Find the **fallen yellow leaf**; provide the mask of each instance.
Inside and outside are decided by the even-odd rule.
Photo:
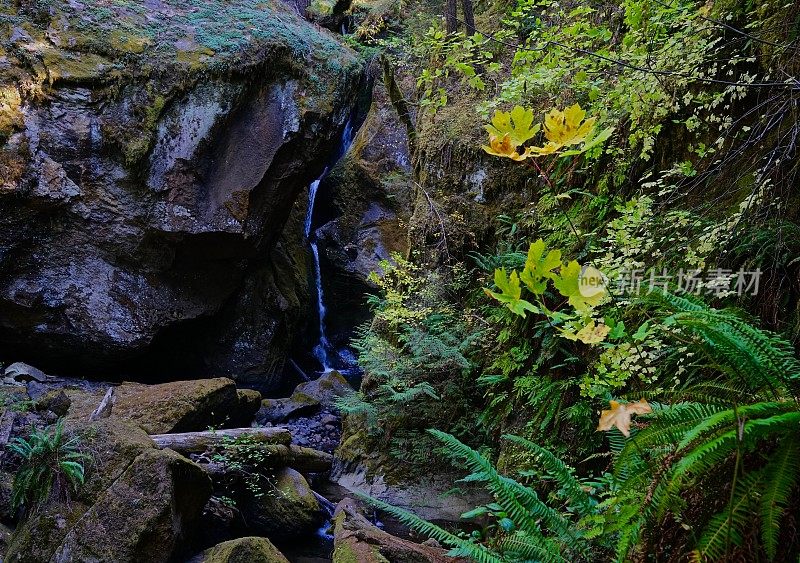
[[[632,403],[621,403],[615,400],[610,401],[610,409],[602,411],[597,431],[607,431],[614,427],[618,428],[624,436],[629,437],[630,435],[631,415],[635,414],[644,414],[651,413],[652,409],[645,399]]]

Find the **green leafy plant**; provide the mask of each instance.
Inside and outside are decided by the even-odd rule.
[[[80,440],[76,435],[68,439],[64,433],[64,422],[62,418],[52,427],[42,430],[34,430],[28,438],[17,437],[7,446],[9,450],[19,456],[22,462],[14,477],[12,493],[12,508],[16,509],[23,505],[29,510],[48,501],[53,498],[68,499],[71,492],[76,492],[79,486],[83,484],[85,479],[84,463],[89,459],[88,455],[80,451]]]
[[[762,547],[771,560],[777,556],[782,519],[800,483],[800,410],[796,397],[800,386],[800,366],[789,343],[775,335],[754,327],[733,311],[714,309],[697,300],[657,291],[648,299],[653,305],[667,312],[664,324],[680,328],[680,338],[686,338],[705,360],[694,368],[685,386],[670,393],[673,405],[660,405],[648,419],[648,424],[627,442],[616,459],[615,471],[630,491],[637,490],[646,501],[638,522],[628,529],[634,538],[621,544],[619,557],[625,557],[643,529],[654,528],[670,514],[679,517],[687,504],[681,494],[691,487],[696,487],[709,475],[729,474],[730,482],[726,503],[701,528],[693,556],[698,561],[725,559],[734,547],[743,545],[745,530],[759,524]],[[666,468],[654,475],[652,466]]]
[[[465,465],[471,472],[466,481],[484,483],[495,499],[495,504],[465,513],[461,518],[473,518],[489,514],[497,520],[496,535],[490,538],[466,537],[452,533],[428,522],[407,511],[366,496],[360,498],[398,518],[405,524],[453,548],[450,555],[486,563],[535,561],[573,561],[587,559],[590,553],[597,555],[599,546],[589,543],[584,526],[596,513],[599,502],[586,491],[586,484],[577,479],[571,469],[547,450],[523,438],[511,435],[505,438],[524,448],[530,455],[539,476],[552,481],[556,489],[549,502],[542,500],[534,490],[498,472],[487,458],[449,434],[435,430],[428,431],[444,445],[446,454],[460,466]]]

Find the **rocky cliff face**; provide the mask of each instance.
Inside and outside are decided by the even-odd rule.
[[[393,106],[383,80],[376,78],[373,83],[371,104],[363,122],[348,152],[323,181],[320,188],[320,225],[316,232],[320,244],[325,295],[336,296],[327,303],[329,336],[337,346],[346,345],[352,336],[352,328],[366,320],[365,294],[376,290],[369,278],[371,273],[381,271],[380,263],[396,253],[405,256],[408,251],[407,225],[412,211],[412,192],[410,144],[407,131]],[[380,70],[374,62],[370,68],[374,75]]]
[[[73,2],[50,0],[0,8],[0,327],[1,355],[34,358],[42,366],[58,358],[57,367],[99,371],[111,368],[146,371],[150,375],[227,375],[267,387],[281,370],[294,326],[309,302],[301,219],[291,215],[296,197],[321,170],[351,112],[361,80],[362,66],[350,51],[281,4],[248,0],[187,2],[152,0],[145,8],[136,2]]]

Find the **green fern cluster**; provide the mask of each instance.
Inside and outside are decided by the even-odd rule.
[[[714,309],[692,298],[657,292],[647,298],[649,306],[697,356],[684,386],[660,394],[670,402],[654,403],[652,416],[639,418],[645,425],[626,439],[618,432],[608,433],[614,472],[595,483],[577,478],[561,460],[546,449],[523,438],[508,435],[504,437],[525,450],[535,469],[526,476],[556,484],[545,502],[532,489],[500,473],[488,459],[449,434],[430,430],[454,460],[464,463],[473,472],[465,480],[483,482],[496,499],[495,514],[509,520],[483,542],[438,528],[404,511],[370,499],[373,504],[399,518],[408,525],[454,548],[453,554],[484,562],[515,561],[577,561],[607,559],[622,561],[641,558],[646,548],[659,542],[669,518],[696,532],[691,555],[697,561],[726,561],[738,547],[753,549],[753,530],[757,529],[763,554],[770,560],[797,554],[797,546],[781,544],[782,526],[789,510],[796,511],[796,496],[800,488],[800,408],[797,391],[800,367],[790,345],[776,335],[754,327],[735,311]]]
[[[12,493],[12,508],[15,510],[24,505],[28,509],[46,502],[55,496],[65,497],[84,483],[85,476],[84,463],[90,458],[79,450],[79,437],[66,438],[64,434],[64,422],[62,418],[51,428],[33,431],[27,439],[18,437],[8,444],[8,449],[19,456],[22,462],[14,477]]]
[[[685,386],[668,394],[672,404],[657,406],[647,425],[626,443],[616,459],[615,472],[630,493],[637,490],[647,502],[637,521],[629,529],[630,538],[620,544],[619,558],[626,558],[643,530],[656,529],[670,513],[679,518],[686,507],[684,493],[691,488],[703,487],[710,475],[729,475],[730,484],[725,503],[719,512],[708,518],[698,538],[693,555],[698,560],[721,560],[728,556],[733,548],[743,544],[746,530],[755,525],[760,527],[761,544],[768,558],[774,559],[780,551],[778,543],[782,520],[800,481],[800,406],[797,394],[800,366],[790,345],[778,336],[754,327],[734,311],[714,309],[690,297],[655,292],[648,300],[666,315],[665,324],[680,327],[681,338],[687,338],[702,355]]]
[[[418,281],[407,271],[395,270],[393,276],[402,276],[403,282],[392,285],[401,289],[401,298],[391,295],[390,289],[370,300],[377,318],[358,329],[353,345],[365,375],[359,392],[341,399],[336,405],[346,416],[346,429],[366,434],[370,439],[369,448],[404,463],[409,468],[426,463],[434,443],[424,431],[431,423],[439,423],[461,436],[459,428],[474,431],[477,408],[471,404],[470,385],[474,385],[473,364],[469,357],[481,333],[467,326],[462,314],[452,309],[444,298],[435,292],[408,290],[419,287]],[[399,314],[397,302],[415,314]],[[384,313],[387,309],[393,312],[388,318]],[[446,410],[441,407],[443,401],[449,406]]]
[[[576,478],[571,469],[549,451],[523,438],[507,435],[505,439],[512,441],[530,453],[538,470],[556,483],[555,501],[546,502],[532,489],[498,472],[489,459],[449,434],[436,430],[428,430],[444,446],[445,450],[455,463],[466,466],[471,472],[463,481],[483,483],[494,496],[499,514],[508,523],[501,526],[497,536],[482,544],[474,538],[452,533],[428,522],[407,511],[366,496],[362,499],[400,519],[404,524],[453,548],[450,555],[485,563],[540,561],[547,562],[586,561],[598,555],[598,545],[590,541],[584,522],[594,517],[600,504],[585,490],[585,484]]]

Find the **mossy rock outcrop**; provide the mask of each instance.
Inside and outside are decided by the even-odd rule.
[[[241,510],[250,532],[277,540],[295,538],[304,534],[313,533],[324,522],[324,512],[308,483],[300,473],[289,468],[277,471],[259,496],[245,492],[241,499],[237,499],[237,504]]]
[[[335,409],[337,399],[353,393],[353,389],[341,373],[335,370],[330,370],[325,372],[316,379],[298,385],[289,398],[265,399],[261,402],[261,407],[257,415],[257,420],[261,423],[279,423],[296,417],[313,415],[322,408]]]
[[[198,4],[169,0],[142,6],[140,2],[78,3],[62,0],[11,3],[0,8],[0,273],[0,355],[34,358],[44,367],[100,377],[112,372],[159,377],[162,373],[185,373],[187,377],[226,375],[267,388],[276,383],[296,328],[310,306],[306,252],[302,231],[302,211],[294,208],[300,193],[317,177],[334,153],[361,86],[362,61],[330,33],[304,21],[290,6],[277,0],[208,0]]]
[[[452,563],[461,560],[447,556],[446,551],[440,547],[417,543],[394,536],[376,527],[367,519],[358,503],[353,499],[345,498],[337,505],[333,519],[334,529],[334,542],[333,563]]]
[[[245,537],[221,543],[207,550],[200,556],[192,560],[192,563],[289,563],[286,558],[268,539],[261,537]]]
[[[145,561],[152,562],[167,561],[180,550],[180,541],[199,516],[211,492],[211,481],[201,467],[170,450],[159,450],[141,429],[129,423],[109,419],[96,423],[72,426],[69,430],[80,435],[87,451],[93,453],[93,462],[87,465],[88,480],[69,503],[54,502],[32,510],[14,532],[5,555],[5,561],[43,562],[48,561],[107,561],[124,562]]]
[[[226,378],[212,378],[150,385],[128,382],[114,387],[114,401],[110,417],[131,422],[142,428],[149,434],[200,431],[213,427],[238,425],[249,426],[260,403],[259,392],[238,390],[233,380]],[[67,393],[72,397],[73,404],[69,411],[69,419],[74,420],[87,420],[102,398],[105,391],[104,387],[96,387],[94,391],[79,389],[68,389]]]

